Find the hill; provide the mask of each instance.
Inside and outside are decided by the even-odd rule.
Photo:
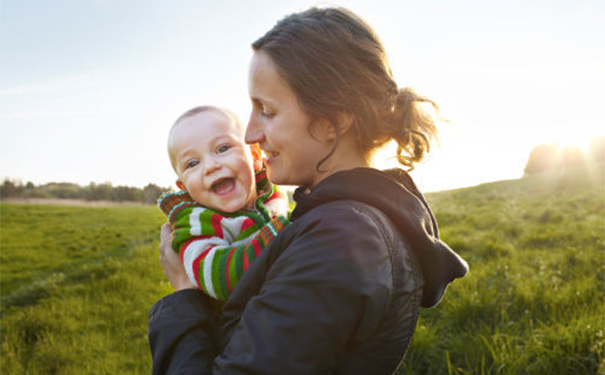
[[[592,171],[575,169],[427,195],[439,221],[442,238],[470,262],[469,276],[452,284],[442,303],[433,309],[422,310],[416,335],[399,374],[588,374],[603,373],[605,354],[605,183],[602,167]],[[1,203],[0,210],[1,373],[13,374],[149,374],[151,365],[146,335],[148,310],[155,301],[171,291],[157,260],[158,230],[164,219],[154,206],[77,207]]]
[[[503,181],[470,188],[432,194],[427,197],[439,221],[442,238],[463,256],[471,265],[467,277],[454,283],[442,303],[434,309],[421,311],[419,326],[401,374],[587,374],[604,373],[605,287],[605,169],[602,164],[529,176],[519,180]]]

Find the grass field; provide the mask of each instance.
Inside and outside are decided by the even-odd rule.
[[[596,174],[578,170],[482,185],[477,187],[428,195],[440,223],[442,237],[471,264],[469,276],[451,285],[443,302],[437,308],[422,311],[417,331],[400,374],[605,374],[605,183],[601,167]],[[159,266],[157,248],[159,227],[165,219],[154,206],[81,207],[15,204],[1,204],[0,209],[1,374],[150,374],[151,363],[146,335],[148,310],[155,301],[171,291]]]
[[[153,302],[170,291],[170,286],[163,281],[163,274],[158,262],[157,242],[160,226],[164,220],[160,212],[152,206],[81,207],[3,204],[1,208],[0,263],[2,334],[0,373],[6,374],[149,374],[151,366],[146,333],[148,311]]]

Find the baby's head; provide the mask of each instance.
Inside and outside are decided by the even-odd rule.
[[[244,143],[245,128],[236,115],[227,110],[211,106],[202,106],[191,109],[178,118],[172,127],[168,139],[168,151],[173,168],[178,177],[176,184],[181,189],[186,190],[193,199],[200,204],[211,209],[229,213],[238,211],[244,208],[252,208],[257,195],[252,155],[249,147]]]

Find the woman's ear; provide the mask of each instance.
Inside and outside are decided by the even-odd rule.
[[[176,184],[178,188],[182,190],[186,190],[186,188],[184,184],[179,180],[176,180]]]
[[[329,141],[333,141],[336,137],[336,132],[338,132],[338,135],[341,136],[348,132],[353,124],[353,115],[347,112],[338,112],[332,121],[325,119],[326,125],[327,137]]]
[[[338,112],[336,115],[335,123],[336,127],[337,128],[340,135],[344,134],[349,131],[353,124],[354,120],[354,118],[352,114],[348,112]]]
[[[263,164],[261,151],[259,146],[258,143],[257,143],[250,145],[250,147],[253,163],[253,168],[255,172],[259,172],[262,168]]]

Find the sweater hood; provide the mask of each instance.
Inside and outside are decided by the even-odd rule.
[[[384,171],[370,168],[357,168],[351,170],[336,172],[320,182],[309,194],[303,192],[307,189],[301,186],[293,193],[296,206],[291,215],[292,221],[315,207],[335,200],[355,200],[375,207],[387,215],[397,228],[401,235],[409,241],[412,250],[419,262],[425,279],[421,307],[432,307],[439,303],[443,296],[447,287],[453,280],[464,276],[468,270],[468,264],[446,244],[439,239],[437,222],[425,199],[415,185],[411,177],[402,169],[392,169]]]

